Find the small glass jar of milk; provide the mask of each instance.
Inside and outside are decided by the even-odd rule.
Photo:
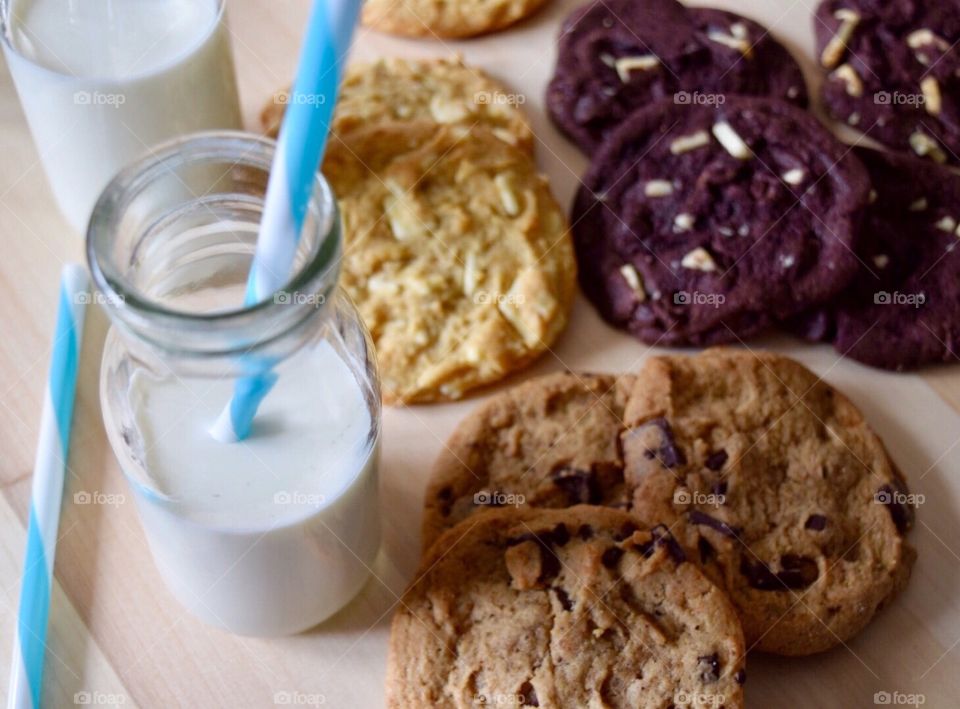
[[[96,199],[115,173],[158,143],[193,131],[241,128],[241,121],[230,41],[222,0],[0,0],[2,47],[56,202],[72,227],[82,234]]]
[[[341,228],[331,190],[319,174],[290,282],[271,298],[250,307],[242,307],[246,280],[254,251],[274,146],[271,141],[240,133],[203,133],[169,143],[116,176],[94,207],[87,236],[88,259],[113,325],[106,342],[101,373],[101,400],[107,435],[136,500],[144,531],[163,579],[180,602],[201,619],[233,632],[250,635],[282,635],[308,629],[340,609],[365,583],[380,545],[377,476],[381,406],[375,359],[369,336],[353,305],[337,286],[341,248]],[[262,362],[271,362],[279,380],[261,404],[250,437],[238,443],[219,443],[208,431],[233,394],[235,379]]]

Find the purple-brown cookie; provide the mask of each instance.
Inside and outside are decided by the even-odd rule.
[[[714,9],[686,8],[674,0],[599,0],[575,11],[566,20],[560,35],[558,57],[554,76],[548,87],[546,101],[550,115],[557,126],[586,151],[594,150],[603,137],[634,111],[661,99],[671,98],[681,103],[706,103],[721,100],[726,93],[784,98],[805,107],[808,97],[800,68],[786,49],[773,38],[765,27],[733,13]]]
[[[851,281],[859,266],[853,243],[869,193],[869,177],[858,160],[809,114],[782,101],[730,96],[722,106],[676,105],[669,99],[631,115],[601,146],[576,196],[571,218],[582,289],[606,320],[647,342],[668,345],[703,345],[727,342],[756,333],[778,320],[802,312],[837,295]]]
[[[818,58],[827,75],[822,91],[823,101],[831,116],[860,130],[883,144],[941,162],[960,164],[960,56],[954,48],[960,38],[960,4],[953,0],[824,0],[817,9],[814,19]]]
[[[795,323],[796,329],[810,339],[832,341],[840,352],[875,367],[903,370],[934,362],[957,362],[960,355],[960,175],[912,157],[861,149],[856,152],[870,173],[877,197],[866,211],[858,250],[862,263],[858,276],[835,304],[803,317]]]

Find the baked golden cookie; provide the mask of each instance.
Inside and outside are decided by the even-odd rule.
[[[371,122],[425,120],[471,127],[479,125],[488,128],[499,138],[532,154],[534,138],[531,126],[519,106],[526,99],[520,94],[510,91],[481,70],[466,66],[459,57],[415,60],[394,57],[381,59],[374,62],[353,64],[347,68],[341,87],[332,128],[334,133],[342,136],[349,131],[370,126]],[[278,91],[261,111],[261,122],[264,133],[276,138],[289,97],[288,91]]]
[[[556,508],[577,504],[628,505],[629,495],[623,484],[623,462],[619,442],[627,396],[633,387],[633,377],[564,372],[535,378],[491,396],[463,419],[437,458],[426,492],[422,534],[422,546],[427,549],[445,529],[491,506],[521,505]]]
[[[567,322],[575,290],[575,261],[564,215],[527,154],[502,141],[485,129],[438,125],[432,121],[375,125],[331,142],[323,170],[337,196],[345,234],[341,283],[356,303],[376,345],[385,399],[389,402],[425,402],[458,399],[469,390],[490,383],[527,364],[550,347]]]
[[[497,510],[475,515],[446,532],[426,554],[410,588],[405,592],[392,622],[386,685],[389,709],[503,707],[658,709],[671,707],[742,709],[745,653],[741,628],[728,598],[692,564],[664,526],[641,530],[626,513],[602,507],[579,506],[561,510]]]
[[[774,354],[712,348],[696,356],[653,356],[637,374],[619,377],[563,374],[538,378],[495,395],[463,420],[437,460],[426,496],[423,534],[427,543],[448,527],[494,506],[523,509],[589,503],[623,508],[645,524],[665,524],[705,574],[726,591],[740,616],[749,647],[785,655],[805,655],[823,651],[856,635],[907,582],[916,555],[906,537],[913,523],[914,499],[880,441],[851,401],[797,362]]]
[[[538,10],[547,0],[459,0],[452,2],[445,0],[367,0],[363,5],[361,17],[363,24],[380,31],[398,35],[419,37],[454,38],[468,37],[496,31],[515,23]]]

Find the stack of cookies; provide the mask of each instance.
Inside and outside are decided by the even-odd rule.
[[[456,400],[472,389],[495,382],[544,353],[565,327],[575,292],[575,260],[565,217],[533,161],[533,134],[515,96],[480,71],[455,60],[386,60],[350,67],[342,85],[323,171],[338,199],[344,238],[341,284],[355,302],[373,338],[379,360],[384,398],[389,404]],[[284,103],[282,92],[263,113],[267,133],[278,129]]]
[[[897,370],[960,359],[960,229],[960,177],[930,162],[960,163],[953,150],[959,148],[960,60],[948,50],[960,39],[960,5],[932,1],[886,4],[853,0],[825,0],[815,18],[822,66],[829,71],[822,94],[831,114],[907,156],[845,146],[804,109],[807,95],[798,65],[764,27],[729,12],[685,7],[674,0],[602,0],[575,11],[563,25],[555,74],[546,95],[553,122],[592,157],[573,206],[571,220],[583,291],[606,320],[650,344],[699,346],[741,341],[781,323],[807,337],[833,342],[840,352],[872,365]]]
[[[916,554],[905,539],[915,514],[903,478],[874,433],[849,399],[795,361],[773,354],[712,348],[697,356],[653,356],[637,374],[615,376],[562,373],[533,380],[491,398],[462,422],[436,463],[426,497],[422,566],[403,598],[393,623],[387,685],[389,706],[473,706],[508,701],[535,706],[686,707],[742,707],[745,653],[751,649],[796,657],[821,652],[851,639],[906,583]]]

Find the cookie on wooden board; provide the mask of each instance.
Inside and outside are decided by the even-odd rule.
[[[438,123],[471,127],[478,125],[488,128],[499,138],[532,154],[534,143],[532,128],[519,106],[526,98],[504,86],[481,70],[464,64],[459,57],[436,59],[414,59],[391,57],[365,63],[354,63],[348,66],[341,85],[331,131],[342,136],[354,129],[370,127],[370,123],[432,120]],[[290,99],[289,90],[277,92],[263,108],[260,118],[264,132],[271,137],[277,137],[283,116]]]
[[[665,528],[641,529],[626,513],[602,507],[580,506],[562,510],[489,511],[466,520],[444,534],[426,554],[410,587],[405,592],[392,622],[386,684],[388,708],[504,706],[662,708],[670,705],[697,707],[723,706],[733,709],[743,706],[744,644],[737,617],[726,596],[691,563]]]
[[[479,127],[439,126],[434,122],[381,123],[331,142],[322,170],[337,196],[344,232],[344,248],[340,283],[355,302],[376,346],[385,401],[410,403],[458,399],[471,389],[489,384],[526,365],[547,350],[566,325],[575,290],[575,262],[566,222],[545,178],[538,174],[529,156]]]

